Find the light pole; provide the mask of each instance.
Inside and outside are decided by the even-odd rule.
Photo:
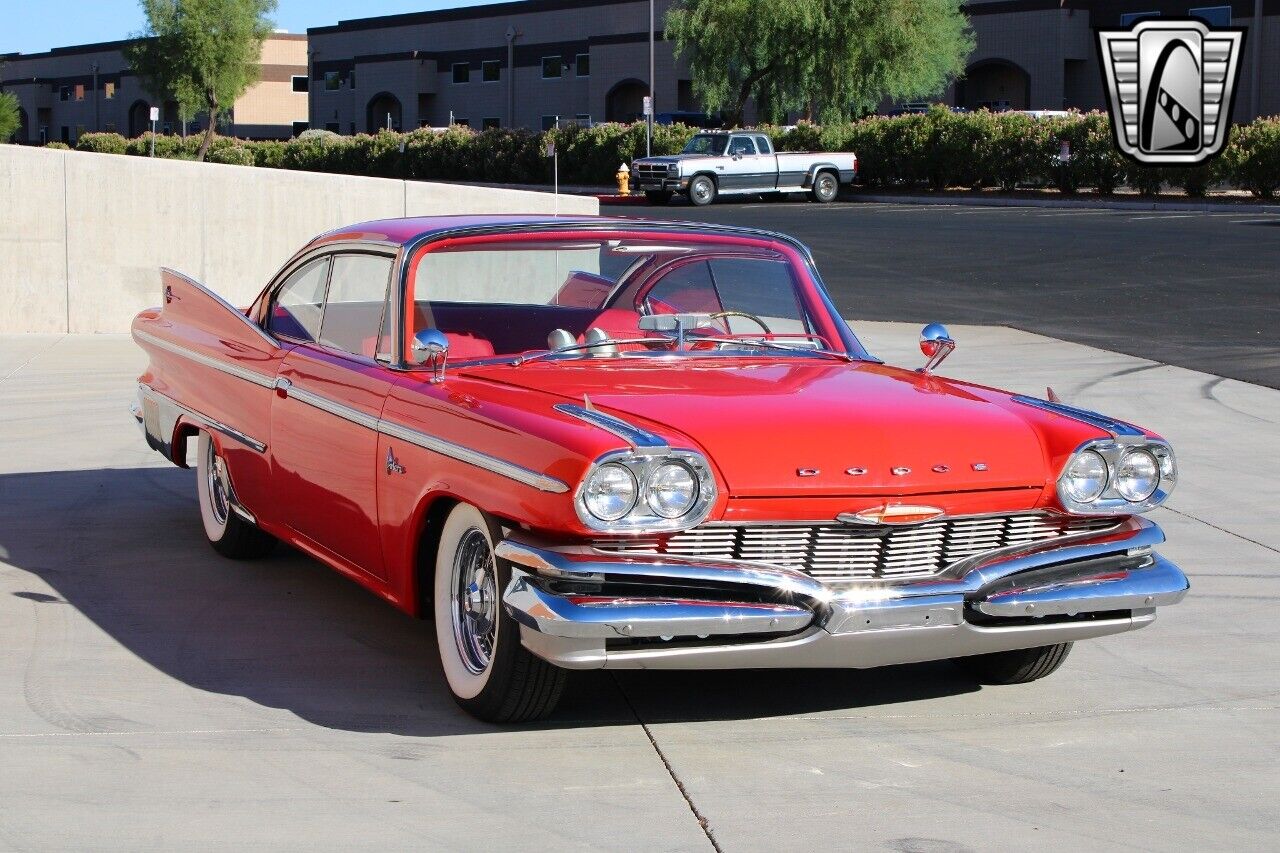
[[[99,79],[98,81],[99,64],[95,62],[91,64],[91,69],[93,77],[93,91],[95,119],[95,132],[100,132],[101,129],[100,116]]]
[[[651,156],[651,141],[653,133],[653,117],[656,110],[654,104],[655,50],[655,0],[649,0],[649,109],[646,118],[646,157]]]
[[[515,128],[515,80],[514,47],[515,40],[520,34],[514,26],[508,26],[505,35],[507,43],[507,63],[508,127]]]

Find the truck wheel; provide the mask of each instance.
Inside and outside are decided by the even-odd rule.
[[[839,185],[837,177],[831,171],[823,171],[816,174],[811,191],[811,195],[814,200],[820,203],[829,203],[835,200],[839,191]]]
[[[209,433],[201,430],[198,442],[198,501],[204,530],[211,545],[219,554],[232,559],[250,559],[267,556],[273,549],[278,541],[231,509],[235,499],[230,474],[225,461]]]
[[[715,200],[717,193],[717,188],[713,179],[705,175],[700,175],[692,180],[689,186],[688,194],[691,202],[696,206],[705,206],[710,204]]]
[[[665,205],[669,203],[673,194],[671,191],[654,190],[649,190],[645,192],[648,203],[655,205]]]
[[[1067,657],[1073,645],[1069,642],[1055,645],[1019,650],[955,658],[953,662],[983,684],[1004,685],[1027,683],[1047,676],[1060,667]]]
[[[494,557],[493,546],[500,536],[498,529],[479,509],[468,504],[457,504],[447,516],[441,532],[435,567],[434,590],[434,618],[441,662],[450,691],[458,705],[478,719],[496,723],[512,723],[543,719],[556,707],[567,678],[567,672],[531,654],[521,645],[519,626],[502,608],[501,596],[511,578],[510,566]]]

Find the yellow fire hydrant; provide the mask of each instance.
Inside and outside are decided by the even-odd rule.
[[[620,195],[626,196],[630,194],[629,184],[630,176],[630,170],[624,161],[620,166],[615,176],[617,181],[618,191]]]

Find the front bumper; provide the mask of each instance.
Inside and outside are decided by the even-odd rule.
[[[632,177],[637,191],[659,191],[682,192],[687,190],[689,181],[687,177],[683,178],[676,176],[659,176],[646,174]]]
[[[567,668],[641,668],[868,667],[933,660],[1053,644],[1132,630],[1153,622],[1156,607],[1178,603],[1190,587],[1184,573],[1151,549],[1165,539],[1158,525],[1134,516],[1105,531],[995,551],[956,563],[940,575],[924,579],[827,586],[801,572],[768,564],[608,554],[585,547],[559,547],[516,536],[499,543],[497,555],[513,564],[512,579],[505,592],[504,608],[521,625],[522,643],[540,657]]]

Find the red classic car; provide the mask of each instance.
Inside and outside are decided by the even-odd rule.
[[[1140,514],[1164,502],[1178,476],[1171,447],[1151,432],[1092,412],[936,376],[932,371],[955,345],[941,326],[927,326],[921,345],[929,362],[918,370],[889,367],[867,353],[833,306],[806,247],[780,234],[711,225],[589,217],[475,216],[372,221],[325,234],[304,247],[243,311],[177,272],[163,271],[163,305],[137,316],[132,335],[150,356],[134,411],[151,446],[179,466],[196,465],[203,529],[218,553],[255,558],[283,539],[410,613],[433,618],[447,684],[462,707],[487,721],[527,721],[550,713],[572,668],[867,667],[951,658],[984,683],[1016,683],[1043,677],[1061,665],[1073,641],[1141,628],[1189,588],[1182,571],[1153,551],[1164,535]]]

